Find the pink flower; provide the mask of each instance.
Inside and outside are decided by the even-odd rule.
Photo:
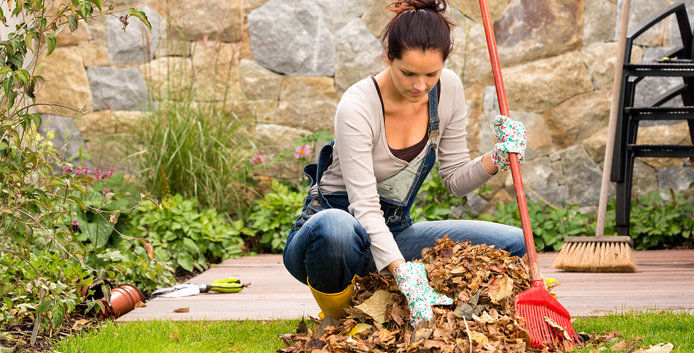
[[[257,165],[264,164],[266,161],[266,157],[263,156],[264,152],[265,151],[261,149],[256,152],[255,156],[254,156],[250,159],[250,163],[253,165]]]
[[[113,175],[115,172],[115,170],[113,169],[109,169],[108,172],[109,175]]]
[[[71,173],[72,171],[73,170],[69,167],[64,167],[64,172],[67,173]]]
[[[79,226],[79,222],[77,220],[73,220],[71,224],[73,226]]]
[[[94,170],[95,174],[101,174],[102,170],[101,172],[101,169],[98,168]]]
[[[106,195],[106,194],[110,192],[110,189],[106,188],[104,190],[103,188],[102,194]]]
[[[90,172],[90,168],[86,167],[83,167],[81,168],[83,173],[88,173]]]
[[[310,146],[305,144],[306,145],[299,146],[295,149],[294,154],[294,158],[298,159],[302,158],[306,158],[311,154],[311,150]]]

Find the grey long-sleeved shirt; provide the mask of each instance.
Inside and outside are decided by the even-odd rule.
[[[380,207],[377,183],[387,179],[409,165],[406,161],[396,158],[390,151],[386,139],[382,106],[375,84],[370,77],[353,84],[343,95],[337,109],[334,121],[335,143],[333,154],[333,162],[324,174],[320,182],[322,192],[328,194],[339,191],[346,191],[350,202],[349,211],[366,231],[370,237],[372,254],[379,273],[392,262],[403,257],[386,223]],[[456,196],[463,196],[485,183],[491,177],[481,166],[481,156],[471,161],[466,139],[466,111],[463,86],[458,76],[452,70],[444,69],[440,78],[441,88],[438,111],[440,120],[439,134],[435,139],[438,145],[437,157],[440,162],[440,173],[448,189]],[[427,149],[426,147],[411,163],[416,162]]]

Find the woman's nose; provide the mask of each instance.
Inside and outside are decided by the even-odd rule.
[[[414,84],[414,88],[419,91],[425,91],[426,89],[426,84],[424,80],[425,79],[416,79]]]

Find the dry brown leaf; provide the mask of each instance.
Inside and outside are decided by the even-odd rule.
[[[374,326],[367,324],[363,323],[359,323],[353,327],[349,332],[347,335],[348,336],[353,336],[360,333],[365,331],[373,327]]]
[[[495,280],[489,288],[489,292],[488,294],[493,303],[497,304],[502,300],[507,298],[513,295],[513,280],[507,276],[504,276]]]
[[[150,261],[153,261],[154,257],[154,251],[153,247],[149,241],[149,240],[142,238],[138,238],[138,240],[142,243],[145,250]]]
[[[658,344],[650,347],[643,352],[645,353],[669,353],[674,349],[674,345],[671,343],[660,343]]]
[[[549,317],[545,317],[544,319],[547,324],[554,329],[564,337],[564,339],[569,340],[567,341],[572,341],[572,338],[564,327],[558,324],[550,318]]]
[[[80,319],[78,320],[77,320],[73,323],[72,328],[74,330],[79,331],[90,322],[86,319]]]
[[[469,335],[473,342],[480,346],[482,346],[486,345],[489,341],[489,339],[482,333],[474,331],[470,331]]]
[[[386,321],[385,316],[388,305],[394,303],[394,295],[388,291],[382,290],[378,290],[368,299],[361,304],[356,306],[360,310],[371,317],[377,322],[382,324]]]
[[[188,313],[190,310],[190,308],[188,307],[183,307],[172,310],[175,313]]]

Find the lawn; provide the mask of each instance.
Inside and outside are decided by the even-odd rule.
[[[66,338],[54,348],[54,352],[68,353],[89,352],[172,353],[177,352],[230,352],[267,353],[283,347],[282,341],[276,335],[293,332],[298,324],[297,320],[279,321],[268,321],[181,322],[163,321],[124,323],[116,324],[110,321],[97,330],[78,336]],[[663,312],[661,313],[617,314],[594,318],[578,318],[574,324],[577,331],[602,333],[601,332],[616,330],[629,339],[633,336],[644,337],[638,346],[646,347],[659,343],[669,342],[675,345],[673,353],[687,353],[694,352],[694,314]],[[578,351],[589,353],[593,348],[587,347]],[[600,351],[606,353],[613,352],[609,350]]]

